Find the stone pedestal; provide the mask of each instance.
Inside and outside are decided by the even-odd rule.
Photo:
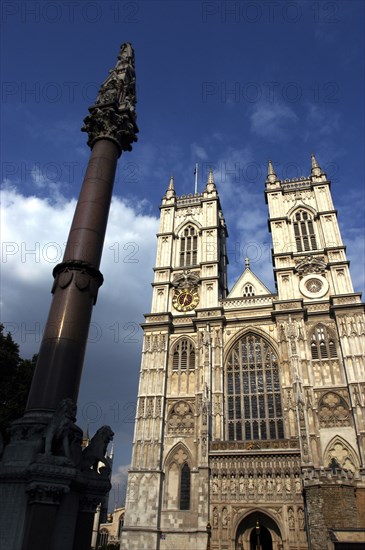
[[[110,472],[104,467],[105,475],[98,473],[87,463],[84,471],[80,442],[82,438],[82,431],[74,425],[69,426],[70,457],[51,454],[58,451],[57,445],[52,447],[52,453],[45,453],[47,429],[53,414],[32,411],[12,425],[11,440],[5,451],[0,464],[0,498],[2,509],[1,518],[0,547],[9,550],[74,550],[89,549],[91,536],[93,515],[97,505],[110,489]],[[82,545],[81,540],[87,542],[88,546]],[[78,542],[75,547],[76,533]]]

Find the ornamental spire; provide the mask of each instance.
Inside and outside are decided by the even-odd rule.
[[[268,162],[268,169],[267,180],[265,180],[269,183],[276,183],[274,182],[278,179],[273,167],[272,161],[270,159]]]
[[[84,125],[81,130],[88,133],[88,144],[92,150],[96,140],[105,139],[115,142],[120,151],[131,151],[133,142],[137,141],[138,128],[136,122],[136,85],[134,63],[134,52],[130,43],[124,43],[121,47],[116,66],[109,71],[109,75],[100,88],[95,104],[89,108],[89,114],[84,120]]]
[[[206,187],[206,191],[211,192],[215,190],[216,190],[215,182],[214,181],[213,170],[211,167],[209,170],[208,179]]]
[[[322,170],[318,163],[316,158],[314,154],[312,152],[311,157],[311,175],[318,176],[319,176],[322,174]]]
[[[174,178],[172,175],[170,178],[170,181],[165,195],[167,199],[168,198],[172,198],[176,195],[175,193],[174,182]]]

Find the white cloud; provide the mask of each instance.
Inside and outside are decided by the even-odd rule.
[[[120,462],[125,463],[130,459],[132,435],[139,372],[142,331],[139,325],[143,320],[143,312],[149,311],[151,302],[151,286],[156,250],[157,217],[139,214],[139,204],[134,208],[115,197],[112,202],[101,267],[104,278],[93,313],[79,397],[78,422],[83,429],[89,420],[91,433],[103,424],[110,424],[116,434],[114,439]],[[52,269],[61,261],[76,202],[62,197],[55,204],[44,198],[24,196],[14,188],[6,186],[2,195],[2,321],[20,345],[21,355],[26,358],[38,352],[51,300]]]
[[[191,145],[191,149],[192,157],[197,159],[198,160],[208,160],[208,156],[206,150],[201,146],[196,143],[192,143]]]
[[[292,138],[293,125],[297,122],[298,117],[291,107],[285,104],[278,102],[267,103],[263,102],[259,102],[254,107],[250,117],[251,127],[251,131],[260,137],[272,139],[283,138],[290,129]]]

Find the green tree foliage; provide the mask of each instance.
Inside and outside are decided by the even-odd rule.
[[[23,415],[35,367],[37,356],[33,356],[32,360],[22,359],[19,355],[19,346],[12,338],[11,334],[4,335],[4,326],[0,324],[0,432],[5,442],[8,442],[8,430],[10,423]]]

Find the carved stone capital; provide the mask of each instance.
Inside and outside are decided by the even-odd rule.
[[[84,120],[84,125],[81,130],[88,133],[88,145],[92,148],[96,141],[102,139],[112,140],[118,147],[121,154],[122,150],[129,151],[132,149],[132,143],[137,141],[138,128],[136,122],[136,114],[135,110],[136,98],[136,91],[134,61],[134,54],[133,49],[129,43],[122,44],[116,67],[111,70],[109,75],[101,87],[95,104],[89,108],[89,114]]]
[[[60,502],[63,495],[69,490],[68,487],[56,484],[38,483],[32,483],[26,491],[28,495],[29,499],[29,504],[49,504],[58,505]]]
[[[98,505],[100,504],[100,496],[92,495],[84,495],[80,500],[80,511],[83,513],[90,513],[94,514]]]

